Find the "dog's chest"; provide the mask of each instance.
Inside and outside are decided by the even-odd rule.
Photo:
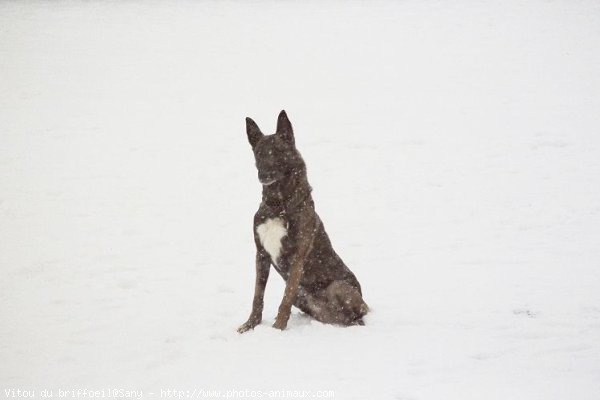
[[[281,218],[269,218],[263,223],[257,226],[256,229],[261,244],[271,257],[273,263],[277,266],[278,260],[281,254],[282,244],[282,240],[287,234],[287,223]]]

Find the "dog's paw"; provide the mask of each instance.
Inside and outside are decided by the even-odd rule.
[[[280,330],[284,330],[285,329],[287,325],[287,321],[282,321],[278,319],[277,319],[272,326],[272,327]]]
[[[260,324],[260,321],[250,320],[240,326],[237,330],[238,333],[244,333],[250,330],[253,330],[256,326]]]

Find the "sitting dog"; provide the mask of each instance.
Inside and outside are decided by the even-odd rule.
[[[262,202],[254,217],[254,238],[256,246],[256,277],[252,311],[247,321],[237,329],[241,334],[261,323],[265,289],[271,264],[286,282],[285,292],[273,327],[282,330],[286,328],[292,305],[321,322],[342,325],[365,325],[362,318],[369,310],[362,297],[361,287],[357,279],[333,249],[322,222],[315,210],[305,164],[295,145],[293,128],[284,110],[278,116],[276,134],[264,135],[252,119],[246,118],[247,136],[254,153],[259,180],[262,185]]]

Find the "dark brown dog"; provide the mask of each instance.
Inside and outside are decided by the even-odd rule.
[[[303,159],[295,146],[293,129],[285,111],[281,111],[278,120],[276,134],[265,136],[252,119],[246,118],[247,135],[255,156],[259,180],[263,186],[261,204],[254,218],[254,236],[256,247],[256,280],[252,311],[247,321],[237,329],[240,334],[254,328],[262,321],[263,299],[271,263],[286,282],[285,292],[273,327],[284,330],[287,324],[293,305],[321,322],[345,325],[363,324],[362,318],[368,311],[368,307],[362,298],[361,286],[355,276],[335,252],[322,223],[315,209]]]

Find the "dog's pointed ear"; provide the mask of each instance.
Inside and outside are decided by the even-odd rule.
[[[248,140],[252,147],[253,148],[254,148],[260,139],[264,136],[257,124],[250,118],[248,116],[246,119],[246,128],[247,132]]]
[[[286,110],[282,110],[278,117],[276,134],[293,143],[294,141],[294,136],[292,126],[285,111]]]

